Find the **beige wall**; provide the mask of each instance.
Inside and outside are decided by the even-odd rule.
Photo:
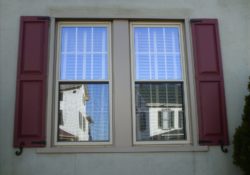
[[[172,174],[177,175],[237,175],[241,173],[232,163],[232,146],[229,147],[229,153],[225,154],[221,152],[219,147],[210,147],[209,151],[205,152],[173,152],[151,153],[85,153],[63,154],[37,154],[35,149],[25,149],[21,157],[15,157],[15,150],[12,146],[15,97],[15,92],[18,40],[19,20],[19,16],[24,15],[33,15],[75,17],[103,17],[132,18],[136,17],[141,18],[145,17],[164,18],[218,18],[220,26],[221,43],[223,62],[225,85],[230,141],[232,141],[232,137],[236,127],[240,124],[240,119],[242,111],[250,69],[250,0],[188,0],[153,0],[81,0],[15,0],[0,0],[0,115],[0,175],[6,175],[55,174],[70,174],[74,175],[81,174],[94,175],[98,174],[123,175],[127,174],[160,175]],[[122,105],[129,106],[128,102],[117,102],[117,105]],[[117,134],[121,134],[127,129],[121,126],[121,132]],[[126,113],[126,108],[121,111],[113,111],[115,112]],[[116,94],[122,93],[121,88]],[[122,82],[118,86],[122,88]],[[123,138],[129,142],[129,138]]]

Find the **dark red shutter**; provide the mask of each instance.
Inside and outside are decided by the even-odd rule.
[[[224,86],[222,63],[219,35],[218,23],[217,19],[195,19],[191,21],[194,56],[195,68],[195,75],[196,83],[198,115],[199,131],[199,143],[202,145],[227,145],[229,141],[228,140],[226,110]]]
[[[20,22],[19,52],[18,55],[17,81],[16,84],[16,103],[15,120],[14,143],[14,147],[20,147],[21,145],[24,147],[41,147],[45,146],[45,126],[46,104],[47,74],[48,52],[48,41],[49,19],[48,17],[21,17]]]

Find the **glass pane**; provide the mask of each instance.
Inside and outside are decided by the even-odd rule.
[[[98,141],[110,141],[109,130],[110,126],[109,119],[109,85],[104,83],[72,84],[61,83],[59,86],[59,96],[58,133],[58,141],[75,142],[89,141],[93,142]]]
[[[134,27],[134,45],[135,65],[136,80],[182,80],[181,57],[179,38],[180,32],[178,27]]]
[[[136,83],[135,88],[136,116],[136,141],[157,141],[180,140],[186,140],[185,125],[184,113],[183,94],[183,87],[182,83]]]
[[[60,61],[61,59],[60,68],[60,79],[63,80],[108,80],[108,32],[107,27],[61,27],[61,46]]]

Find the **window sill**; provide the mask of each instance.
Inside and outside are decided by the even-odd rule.
[[[37,153],[40,154],[50,154],[77,153],[140,153],[145,152],[143,153],[158,152],[206,152],[210,149],[209,148],[208,146],[201,146],[173,145],[170,145],[166,146],[144,146],[124,147],[113,147],[109,146],[93,147],[72,147],[74,146],[68,147],[63,146],[61,147],[51,147],[41,148],[37,149]]]

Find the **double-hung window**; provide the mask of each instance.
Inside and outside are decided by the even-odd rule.
[[[118,130],[117,126],[112,126],[112,109],[111,94],[113,94],[111,80],[111,41],[116,38],[111,38],[111,23],[105,22],[58,22],[57,74],[56,91],[57,95],[56,99],[57,113],[55,137],[55,144],[60,145],[71,145],[112,144],[112,133]],[[186,86],[184,64],[183,34],[182,33],[183,27],[181,22],[177,23],[172,23],[168,22],[162,23],[150,23],[130,22],[130,30],[126,29],[130,34],[131,49],[126,51],[131,54],[131,64],[126,68],[131,70],[130,75],[123,75],[132,77],[131,88],[131,97],[132,114],[127,116],[128,123],[134,126],[126,128],[133,128],[131,141],[134,145],[141,144],[152,144],[187,143],[189,137],[187,128],[188,124],[186,107],[185,86]],[[119,116],[114,116],[114,120],[118,121]],[[115,76],[121,72],[114,72]],[[113,132],[111,128],[115,128]]]
[[[187,140],[186,115],[180,120],[179,114],[181,113],[186,114],[185,109],[184,86],[185,88],[184,61],[182,27],[182,23],[140,23],[136,22],[131,24],[132,66],[133,64],[132,83],[133,88],[134,126],[134,144],[158,144],[177,143]],[[140,126],[144,126],[143,131]],[[142,115],[145,119],[141,119]]]
[[[60,113],[60,120],[56,121],[56,132],[55,143],[59,145],[62,144],[85,144],[109,144],[112,142],[111,119],[111,69],[110,35],[111,31],[110,23],[88,23],[76,22],[72,23],[68,22],[60,22],[58,25],[58,45],[57,58],[58,63],[57,70],[57,82],[56,86],[57,92],[57,101],[56,99],[57,112]]]

